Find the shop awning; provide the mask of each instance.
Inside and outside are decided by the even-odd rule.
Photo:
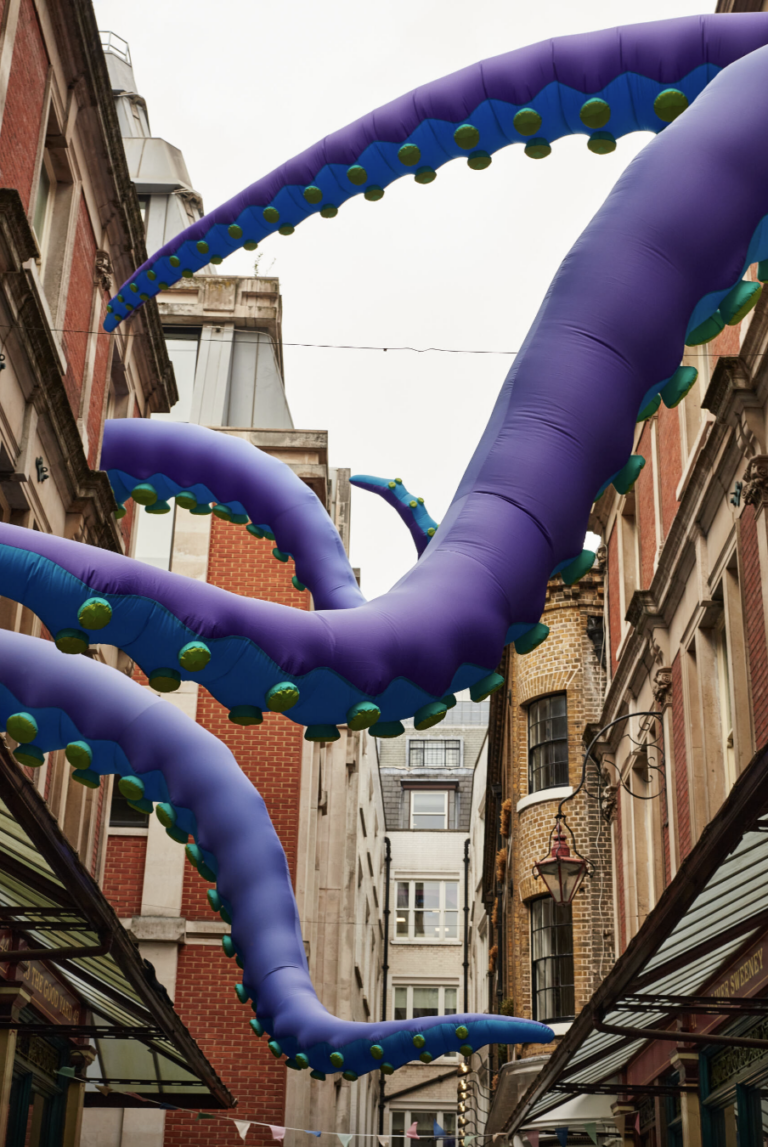
[[[651,1041],[670,1045],[747,1047],[768,1054],[768,1041],[743,1032],[739,1019],[768,1015],[768,999],[755,997],[768,981],[768,961],[757,942],[768,929],[768,749],[761,750],[735,784],[727,801],[706,829],[635,937],[503,1125],[508,1132],[526,1127],[576,1095],[653,1095],[667,1092],[665,1085],[641,1080],[628,1085],[622,1073]],[[722,1032],[722,1022],[732,1015],[736,1031]],[[690,1018],[696,1017],[694,1030],[671,1030],[689,1026]],[[743,955],[743,961],[730,968],[737,954]],[[680,1083],[677,1089],[694,1086]]]
[[[149,1099],[181,1107],[230,1108],[236,1103],[175,1012],[169,999],[145,965],[135,944],[65,838],[48,807],[5,748],[0,743],[0,988],[7,998],[17,984],[32,998],[22,1011],[0,1008],[0,1028],[16,1027],[27,1036],[78,1037],[96,1049],[96,1058],[87,1070],[86,1106],[141,1106]]]

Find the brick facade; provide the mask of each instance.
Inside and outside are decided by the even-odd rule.
[[[104,893],[111,902],[117,914],[122,918],[131,917],[140,913],[147,840],[145,836],[110,836],[107,849],[103,886]]]

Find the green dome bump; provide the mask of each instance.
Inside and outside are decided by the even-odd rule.
[[[614,136],[610,132],[594,132],[587,142],[588,149],[593,153],[599,155],[609,154],[616,150],[616,141]]]
[[[390,1075],[394,1073],[394,1067],[389,1063],[385,1062],[380,1065],[380,1070],[382,1074],[386,1075]]]
[[[436,532],[436,527],[429,527],[427,530],[427,534],[429,537],[433,537]]]
[[[741,322],[759,301],[763,289],[761,283],[741,280],[720,303],[719,311],[727,326],[734,326]]]
[[[139,297],[144,302],[148,301],[150,297],[149,295],[145,293],[141,293]]]
[[[757,276],[758,280],[762,283],[768,281],[768,260],[762,260],[758,263]]]
[[[263,714],[261,709],[252,705],[241,705],[235,707],[229,711],[228,717],[231,722],[243,726],[260,725],[263,721]]]
[[[153,812],[153,806],[152,802],[145,799],[141,799],[136,801],[131,800],[127,801],[128,805],[135,810],[143,814],[148,815]]]
[[[433,1056],[429,1052],[425,1051],[418,1056],[420,1060],[425,1063],[429,1063],[433,1061]]]
[[[275,535],[270,529],[265,527],[264,532],[264,537],[271,541],[275,541]]]
[[[464,1044],[459,1048],[460,1052],[463,1056],[467,1057],[471,1056],[475,1052],[472,1046],[468,1044]]]
[[[229,522],[232,518],[232,513],[230,509],[227,505],[220,503],[215,503],[212,510],[213,514],[221,520]]]
[[[125,517],[127,513],[126,508],[124,504],[119,504],[117,509],[114,514],[115,519],[118,521]]]
[[[519,134],[525,136],[531,136],[536,134],[540,129],[542,125],[542,119],[539,113],[533,108],[526,107],[519,110],[514,116],[513,125]]]
[[[304,739],[309,742],[333,742],[340,739],[340,733],[335,725],[326,724],[320,725],[311,725],[306,728],[304,735]]]
[[[85,741],[80,740],[68,743],[65,749],[65,756],[70,765],[78,769],[88,769],[92,763],[93,755],[91,748]],[[143,786],[142,792],[136,795],[143,796]]]
[[[390,739],[403,735],[405,731],[404,727],[400,721],[394,721],[386,722],[378,721],[371,729],[371,734],[375,737],[379,738]]]
[[[126,310],[130,312],[134,311],[134,307],[127,303],[125,304],[124,305]]]
[[[148,677],[149,685],[155,690],[162,693],[169,693],[175,691],[180,687],[181,679],[180,673],[176,670],[171,668],[159,668],[151,672]]]
[[[158,282],[158,289],[161,291],[165,291],[169,289],[169,283],[162,281]],[[214,262],[213,258],[211,261]]]
[[[377,185],[371,185],[364,191],[364,198],[369,201],[380,201],[384,196],[384,189]]]
[[[232,922],[231,917],[225,906],[221,907],[219,914],[222,920],[227,924],[231,926]],[[199,871],[203,872],[202,871],[202,865]]]
[[[175,497],[176,504],[185,509],[190,510],[197,506],[197,498],[191,491],[185,490],[187,491],[180,491]]]
[[[483,170],[489,167],[492,162],[492,157],[486,151],[477,150],[470,155],[467,161],[467,166],[474,170]]]
[[[210,504],[206,503],[198,503],[197,505],[191,508],[189,512],[193,515],[198,516],[209,516],[212,512],[212,508]]]
[[[130,493],[136,503],[145,506],[154,504],[158,499],[157,491],[151,483],[138,483]]]
[[[124,298],[121,293],[116,296],[116,297],[119,302],[123,303],[125,302]]]
[[[410,508],[414,509],[417,508],[418,504],[416,500],[411,500],[409,503]]]
[[[127,799],[132,800],[141,800],[144,796],[144,783],[138,776],[132,775],[127,775],[118,779],[117,786],[120,794]]]
[[[223,256],[217,255],[212,255],[209,262],[214,265],[219,265],[223,263]]]
[[[272,556],[277,560],[282,563],[287,563],[289,559],[289,555],[280,550],[280,549],[276,547],[272,549]]]
[[[358,1075],[354,1071],[348,1070],[342,1073],[342,1078],[348,1081],[353,1082],[358,1080]]]
[[[27,712],[18,712],[10,716],[6,722],[6,731],[11,738],[21,744],[31,743],[38,734],[38,724],[33,715]]]
[[[156,501],[156,502],[145,507],[145,512],[150,514],[159,515],[163,515],[169,513],[171,509],[170,504],[166,501]]]
[[[671,122],[686,110],[688,106],[688,99],[682,92],[676,89],[670,88],[661,91],[654,101],[654,110],[658,118],[667,123]]]
[[[156,805],[155,811],[158,819],[164,828],[175,827],[177,815],[173,805],[167,802],[161,802]]]
[[[171,255],[169,259],[170,265],[174,268],[178,268],[181,264],[179,257],[175,255]]]
[[[368,177],[365,168],[358,164],[356,164],[349,167],[347,171],[347,177],[353,185],[360,186],[366,182]]]
[[[56,635],[55,640],[56,647],[62,652],[68,654],[80,654],[84,652],[89,648],[90,640],[87,634],[79,629],[68,628],[60,630]]]
[[[481,679],[470,687],[470,696],[472,701],[479,702],[484,700],[499,689],[504,685],[504,678],[494,672]]]
[[[99,788],[101,779],[99,774],[90,769],[76,769],[70,775],[70,779],[88,788],[93,789]]]
[[[306,1069],[309,1065],[309,1060],[305,1053],[299,1052],[293,1057],[298,1066],[301,1070]]]
[[[561,577],[565,585],[572,585],[577,582],[591,570],[594,564],[596,556],[595,552],[584,548],[581,554],[565,567],[561,571]]]
[[[208,646],[203,642],[199,640],[188,642],[180,651],[178,656],[180,665],[189,672],[198,672],[205,668],[211,659],[211,652]]]
[[[139,289],[137,284],[135,283],[131,283],[130,286],[130,290],[137,293]]]
[[[439,723],[445,718],[447,711],[447,706],[440,702],[434,702],[423,706],[414,713],[414,728],[418,731],[423,731],[430,728]]]
[[[289,236],[293,234],[296,228],[291,224],[287,223],[280,226],[278,230],[279,234],[285,236]]]
[[[351,707],[347,713],[347,725],[350,730],[357,731],[369,728],[377,722],[381,715],[380,708],[374,703],[370,701],[362,701]]]
[[[209,905],[214,912],[220,913],[222,907],[222,903],[220,895],[216,889],[209,889],[206,894]],[[188,846],[188,851],[189,849],[191,846]]]
[[[235,984],[235,992],[239,1002],[242,1004],[246,1004],[250,997],[247,990],[243,984]]]
[[[480,134],[477,128],[468,123],[460,125],[454,132],[453,136],[455,143],[464,150],[471,150],[477,147],[480,140]]]
[[[702,345],[711,341],[724,329],[725,323],[721,315],[719,309],[717,311],[687,335],[686,340],[686,345],[690,347]]]
[[[182,277],[189,279],[193,278],[194,273],[191,268],[186,268],[182,270]]]
[[[209,251],[209,247],[208,243],[203,240],[199,240],[196,244],[197,251],[201,254],[207,254]]]
[[[598,130],[604,128],[609,121],[611,114],[611,109],[609,104],[604,100],[600,98],[593,98],[586,101],[581,108],[579,114],[582,123],[588,128],[592,130]]]
[[[155,281],[157,278],[155,271],[150,269],[146,272],[147,278],[151,281]]]
[[[312,1070],[310,1073],[310,1077],[317,1080],[322,1081],[326,1081],[326,1074],[316,1070]]]
[[[110,314],[114,313],[114,309],[112,305],[108,304],[106,308],[107,313]]]
[[[426,1042],[425,1037],[421,1034],[417,1034],[413,1036],[412,1042],[416,1048],[423,1048]]]
[[[226,934],[222,936],[222,948],[226,957],[229,958],[233,958],[236,954],[236,949],[233,941],[231,935]]]
[[[252,1029],[259,1039],[264,1033],[264,1028],[258,1019],[252,1018],[249,1022]]]
[[[292,583],[295,589],[300,592],[304,592],[306,590],[306,586],[294,575],[292,578]]]
[[[18,762],[26,767],[39,768],[45,763],[45,755],[39,747],[33,744],[21,745],[13,751],[13,755]]]
[[[335,218],[338,214],[338,208],[332,204],[326,204],[321,208],[319,213],[322,218]]]
[[[281,682],[270,688],[266,695],[266,705],[271,711],[278,712],[285,712],[294,706],[299,700],[300,692],[297,686],[291,682]]]
[[[278,222],[280,217],[279,211],[274,207],[270,206],[263,209],[263,217],[266,221],[271,223]]]
[[[417,145],[410,143],[406,143],[401,146],[398,151],[398,158],[404,166],[415,166],[419,161],[421,157],[421,153],[420,149]]]
[[[645,458],[639,455],[631,455],[628,461],[619,473],[613,478],[612,483],[617,492],[623,496],[630,492],[634,486],[641,472],[645,465]]]
[[[242,228],[238,224],[234,223],[228,226],[228,235],[233,239],[238,239],[242,238],[243,232]]]
[[[246,527],[247,530],[250,534],[258,539],[264,539],[264,531],[258,526],[250,522]]]
[[[243,248],[247,251],[252,251],[258,248],[258,242],[255,240],[246,240],[243,244]]]
[[[193,867],[197,869],[199,864],[203,861],[202,851],[196,843],[188,843],[185,848],[185,852],[188,860]]]
[[[304,188],[303,196],[307,202],[314,205],[320,203],[323,198],[323,194],[320,188],[314,185],[310,185]]]
[[[458,1039],[463,1040],[467,1039],[469,1034],[468,1028],[464,1025],[459,1025],[455,1030],[455,1034]]]
[[[169,837],[178,843],[186,845],[190,835],[185,831],[174,826],[166,827],[165,831]]]
[[[373,1044],[370,1049],[371,1055],[377,1060],[383,1059],[384,1054],[384,1050],[381,1045],[377,1044]]]
[[[270,1040],[268,1044],[269,1049],[275,1058],[279,1058],[282,1054],[282,1050],[280,1044],[275,1040]]]
[[[685,397],[698,379],[698,369],[688,366],[681,366],[675,373],[661,391],[658,397],[670,409],[676,407]]]
[[[659,394],[654,398],[638,413],[637,422],[642,422],[648,420],[658,409],[661,403],[661,395]]]
[[[337,1051],[335,1051],[330,1054],[330,1062],[335,1068],[339,1068],[343,1066],[344,1061],[344,1057],[342,1053]]]
[[[529,158],[536,159],[547,158],[551,153],[551,147],[548,141],[542,137],[536,137],[527,144],[525,148],[525,153]]]
[[[526,655],[531,652],[546,640],[550,632],[549,627],[540,622],[534,626],[525,634],[514,642],[516,653],[521,656]]]
[[[418,169],[414,177],[415,181],[420,184],[428,184],[432,182],[436,179],[436,172],[432,167],[423,166]]]

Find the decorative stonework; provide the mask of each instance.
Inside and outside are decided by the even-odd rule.
[[[768,455],[760,454],[750,459],[744,475],[744,484],[742,490],[742,498],[745,505],[753,505],[757,508],[768,501]]]
[[[660,706],[664,706],[670,698],[672,683],[672,672],[671,668],[661,667],[656,672],[653,679],[652,690],[654,698]]]
[[[96,251],[94,270],[94,282],[110,295],[112,291],[112,282],[113,270],[110,258],[107,252],[100,249]]]

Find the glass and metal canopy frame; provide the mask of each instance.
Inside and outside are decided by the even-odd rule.
[[[702,994],[720,970],[768,929],[768,745],[760,750],[735,784],[726,802],[704,832],[649,916],[517,1106],[504,1129],[511,1132],[528,1125],[574,1095],[651,1095],[669,1092],[669,1084],[629,1085],[621,1082],[622,1073],[649,1042],[660,1040],[697,1050],[722,1046],[748,1047],[768,1054],[768,1040],[751,1038],[743,1029],[746,1016],[768,1016],[768,997],[717,997]],[[734,1020],[716,1032],[680,1031],[678,1021],[708,1014]],[[673,1090],[696,1090],[695,1084],[679,1083]]]
[[[166,994],[145,966],[137,947],[99,888],[75,854],[43,800],[5,747],[0,743],[0,929],[13,935],[10,949],[0,952],[0,961],[7,965],[32,960],[44,962],[83,1004],[84,1013],[75,1024],[45,1022],[28,1006],[17,1016],[0,1016],[0,1029],[14,1027],[28,1035],[81,1038],[96,1048],[97,1056],[86,1072],[85,1106],[142,1106],[146,1099],[185,1108],[232,1108],[236,1102],[179,1018]]]

